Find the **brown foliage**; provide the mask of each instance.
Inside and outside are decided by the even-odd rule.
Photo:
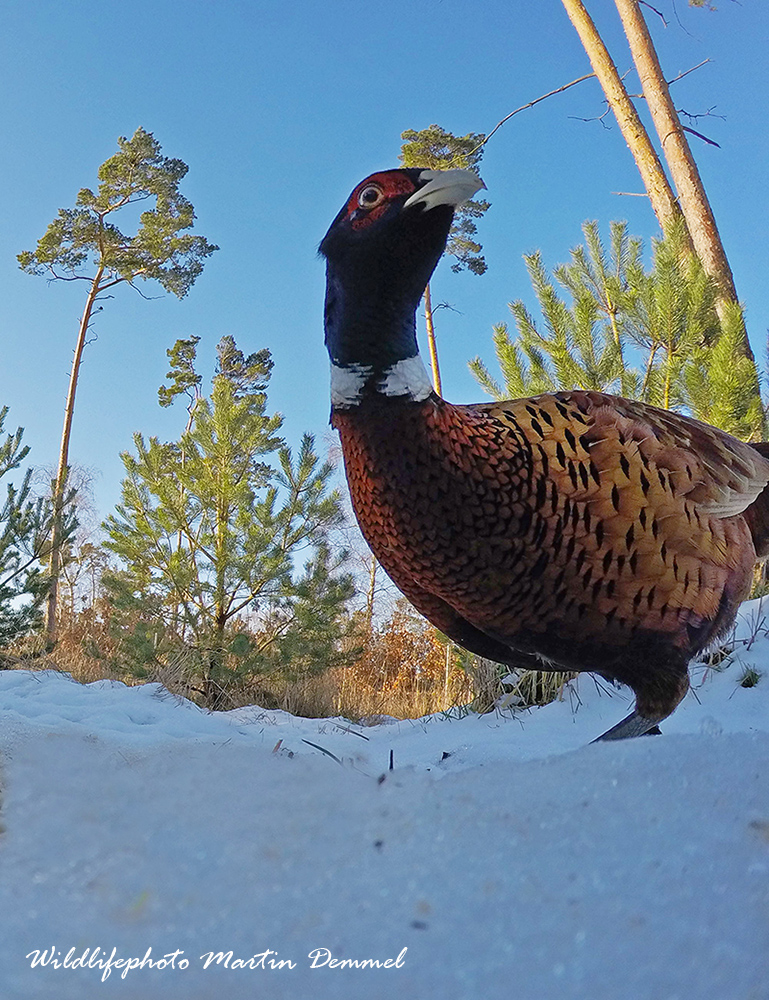
[[[380,714],[415,717],[466,703],[472,699],[471,681],[460,665],[456,649],[421,617],[416,615],[406,602],[399,602],[390,620],[368,635],[362,655],[352,666],[340,672],[339,710],[350,717]]]

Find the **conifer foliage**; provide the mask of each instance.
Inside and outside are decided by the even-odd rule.
[[[483,153],[483,134],[469,133],[464,136],[456,136],[435,123],[420,131],[410,129],[403,132],[400,159],[405,167],[415,167],[429,169],[470,169],[477,172]],[[466,269],[478,275],[485,273],[487,265],[482,253],[482,246],[476,241],[477,227],[475,220],[483,216],[490,206],[487,201],[474,199],[457,208],[447,244],[445,254],[453,258],[452,271],[459,272]]]
[[[220,340],[210,395],[203,395],[195,363],[197,338],[178,341],[170,352],[169,384],[160,388],[160,405],[170,406],[179,395],[187,395],[189,420],[179,440],[167,443],[134,435],[135,452],[122,454],[126,472],[120,505],[106,523],[107,547],[120,559],[121,569],[106,576],[122,634],[132,622],[123,651],[140,676],[150,676],[171,659],[181,660],[202,701],[211,708],[227,704],[227,689],[246,675],[280,669],[290,661],[297,672],[332,665],[335,646],[344,629],[346,602],[352,595],[352,580],[339,569],[344,556],[333,560],[326,538],[342,516],[339,495],[328,486],[333,467],[317,458],[312,437],[306,433],[295,455],[279,435],[282,417],[267,414],[267,388],[273,361],[266,349],[245,357],[230,336]],[[296,577],[294,559],[300,552],[311,552],[303,573]]]
[[[42,564],[50,550],[49,541],[53,513],[50,498],[35,497],[32,492],[32,469],[27,469],[20,482],[7,484],[5,500],[0,507],[0,649],[26,635],[40,625],[42,617],[41,608],[47,596],[49,581]],[[0,441],[0,479],[18,470],[29,452],[28,446],[22,444],[23,429],[19,428]],[[63,500],[62,538],[65,542],[72,536],[76,525],[72,506],[73,496],[71,491]],[[3,406],[0,410],[0,436],[3,432],[8,409]]]
[[[484,390],[497,399],[511,398],[576,388],[612,393],[688,413],[744,439],[762,439],[764,432],[764,415],[756,366],[743,350],[744,320],[740,306],[731,303],[720,318],[716,310],[717,287],[689,248],[683,223],[671,224],[664,238],[654,240],[652,267],[644,267],[641,241],[629,237],[625,222],[612,223],[607,248],[601,240],[597,224],[589,221],[583,228],[585,243],[571,251],[571,260],[549,274],[539,251],[524,258],[543,318],[539,323],[520,299],[510,305],[518,335],[514,340],[505,323],[494,328],[494,344],[504,383],[495,378],[478,356],[469,365]]]

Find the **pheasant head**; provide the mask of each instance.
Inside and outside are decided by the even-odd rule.
[[[426,286],[446,246],[455,208],[484,186],[475,173],[467,170],[436,171],[407,168],[374,173],[355,187],[318,248],[327,261],[327,285],[325,307],[326,344],[332,364],[332,404],[338,408],[356,407],[369,392],[424,400],[433,389],[418,354],[416,335],[416,311]]]

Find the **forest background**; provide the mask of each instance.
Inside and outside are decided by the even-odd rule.
[[[6,147],[0,162],[6,200],[0,250],[5,361],[0,374],[0,402],[10,407],[5,431],[21,425],[33,450],[27,461],[49,475],[56,462],[67,373],[82,296],[78,282],[47,287],[17,269],[16,254],[33,246],[58,208],[72,204],[79,188],[95,184],[96,167],[115,151],[115,138],[143,126],[156,135],[168,156],[181,157],[191,168],[183,186],[199,217],[195,228],[219,246],[191,293],[180,301],[156,289],[117,289],[90,328],[71,447],[71,461],[93,498],[92,527],[112,513],[125,471],[118,454],[132,447],[133,433],[176,441],[184,427],[178,407],[157,408],[157,389],[168,373],[167,350],[181,339],[199,338],[198,365],[204,385],[214,373],[217,344],[232,336],[245,357],[268,348],[273,362],[268,410],[284,414],[281,434],[297,454],[304,431],[312,431],[322,460],[334,447],[327,430],[327,366],[319,324],[323,276],[314,249],[349,188],[369,171],[396,164],[403,130],[438,121],[456,133],[487,132],[508,112],[589,72],[587,59],[561,5],[490,4],[468,19],[462,4],[393,5],[387,24],[365,25],[355,4],[337,3],[321,12],[312,5],[223,4],[208,8],[166,3],[134,8],[116,49],[108,6],[35,4],[2,12]],[[629,233],[644,239],[644,261],[651,265],[651,238],[659,232],[627,150],[593,79],[518,115],[498,132],[485,150],[482,171],[493,207],[478,225],[487,272],[453,274],[446,263],[436,276],[433,298],[449,307],[437,313],[444,395],[457,403],[481,397],[466,361],[479,354],[493,370],[492,327],[508,318],[506,301],[519,298],[537,307],[521,254],[539,249],[548,268],[567,260],[585,220],[596,219],[607,234],[610,220],[627,219]],[[675,84],[675,100],[691,127],[706,136],[695,148],[746,312],[754,352],[762,371],[769,299],[762,279],[766,258],[765,121],[767,12],[758,2],[728,3],[721,10],[691,9],[679,2],[645,10],[668,78],[712,60]],[[405,610],[392,626],[419,648],[408,661],[426,663],[427,643],[446,695],[450,686],[441,642],[413,623]],[[614,10],[600,10],[599,26],[623,73],[632,65]],[[81,651],[87,638],[95,660],[113,657],[102,635],[72,635]],[[467,693],[452,662],[452,698]]]

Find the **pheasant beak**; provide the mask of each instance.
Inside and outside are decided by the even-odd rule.
[[[424,184],[407,199],[403,206],[403,209],[421,204],[428,210],[440,205],[448,205],[454,208],[468,200],[479,190],[486,187],[483,182],[473,171],[461,169],[452,169],[448,170],[422,170],[418,179]]]

